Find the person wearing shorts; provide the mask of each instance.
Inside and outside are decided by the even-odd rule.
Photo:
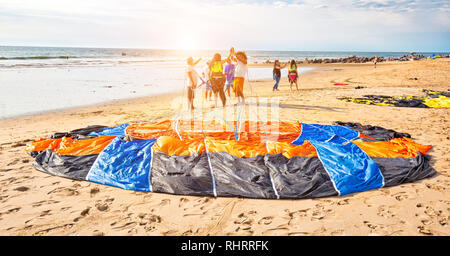
[[[188,107],[191,111],[194,110],[194,106],[193,102],[194,98],[194,90],[197,86],[198,80],[198,74],[195,69],[195,65],[202,59],[198,59],[195,63],[192,57],[187,58],[187,67],[186,72],[188,80],[187,90],[188,106]]]
[[[210,77],[209,63],[209,61],[204,69],[203,74],[203,78],[205,82],[205,91],[204,96],[207,101],[208,97],[208,95],[210,99],[212,95],[212,89]]]
[[[226,85],[225,89],[228,95],[228,97],[231,97],[231,93],[230,92],[233,86],[234,81],[235,77],[234,78],[235,69],[235,65],[230,61],[232,60],[228,60],[227,63],[227,65],[225,67],[224,74],[226,78],[225,87]]]
[[[273,87],[273,91],[279,91],[278,87],[281,77],[281,69],[285,68],[287,65],[287,63],[282,65],[279,61],[280,60],[275,60],[274,63],[273,74],[273,78],[275,81],[275,83]]]
[[[217,100],[220,95],[223,107],[227,106],[226,105],[226,98],[224,90],[225,82],[226,81],[225,76],[223,72],[223,64],[228,61],[231,57],[231,50],[230,53],[227,59],[223,60],[221,59],[221,55],[218,53],[214,54],[213,58],[210,63],[210,65],[209,65],[212,90],[214,94],[215,98],[215,107],[217,107]]]
[[[235,55],[236,60],[237,64],[236,67],[235,78],[234,87],[235,95],[238,99],[238,103],[243,102],[241,103],[245,104],[244,90],[244,86],[245,76],[246,75],[248,70],[247,63],[247,57],[245,53],[246,52],[237,52]]]

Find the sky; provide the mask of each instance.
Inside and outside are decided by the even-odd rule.
[[[263,0],[214,0],[97,0],[0,0],[0,45],[130,48],[177,49],[228,49],[232,46],[240,49],[255,50],[343,51],[450,51],[450,0],[336,0],[332,1],[314,0],[273,1]]]

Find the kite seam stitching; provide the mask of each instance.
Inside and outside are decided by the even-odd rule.
[[[151,193],[152,191],[152,181],[151,176],[153,157],[153,146],[152,144],[151,151],[151,158],[149,172],[148,181],[149,179],[149,187]]]
[[[182,139],[182,138],[179,133],[178,128],[179,119],[178,118],[175,126],[175,130],[180,139],[181,141]]]
[[[273,178],[271,174],[270,169],[269,172],[268,172],[272,187],[277,198],[278,199],[280,199],[280,197],[274,183]],[[269,151],[267,143],[267,138],[265,141],[267,154]]]
[[[217,197],[217,193],[216,189],[214,173],[213,172],[212,165],[210,159],[209,153],[207,149],[206,138],[206,136],[204,139],[205,149],[207,156],[208,161],[210,169],[210,172],[212,180],[213,192],[215,197]]]
[[[330,172],[328,171],[321,158],[319,152],[313,142],[310,141],[311,143],[314,147],[316,149],[318,158],[321,163],[323,167],[327,173],[334,188],[337,192],[340,197],[341,193],[339,190],[338,190],[334,181],[330,174]]]

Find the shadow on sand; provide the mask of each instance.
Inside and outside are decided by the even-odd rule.
[[[310,110],[319,110],[323,111],[340,112],[344,108],[332,107],[317,106],[307,105],[287,104],[279,104],[278,107],[281,108],[291,109]],[[254,105],[252,106],[267,107],[273,107],[273,105],[259,102],[260,103],[255,103],[251,102],[253,103],[246,103],[247,106]]]

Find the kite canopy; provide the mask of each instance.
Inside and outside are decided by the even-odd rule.
[[[375,126],[366,126],[356,123],[337,122],[333,125],[279,122],[232,122],[165,120],[167,121],[132,124],[123,124],[115,127],[93,126],[64,133],[55,134],[52,138],[36,140],[27,145],[26,150],[35,158],[34,167],[43,172],[72,179],[89,181],[130,190],[187,195],[216,196],[231,196],[255,198],[312,198],[342,195],[411,182],[431,176],[437,172],[430,166],[426,153],[432,146],[418,144],[412,140],[410,135]]]
[[[371,95],[366,95],[362,98],[358,98],[344,97],[339,99],[344,101],[372,105],[392,106],[401,107],[405,107],[428,108],[450,108],[450,93],[441,91],[422,90],[428,95],[424,97],[414,96],[393,96]]]

